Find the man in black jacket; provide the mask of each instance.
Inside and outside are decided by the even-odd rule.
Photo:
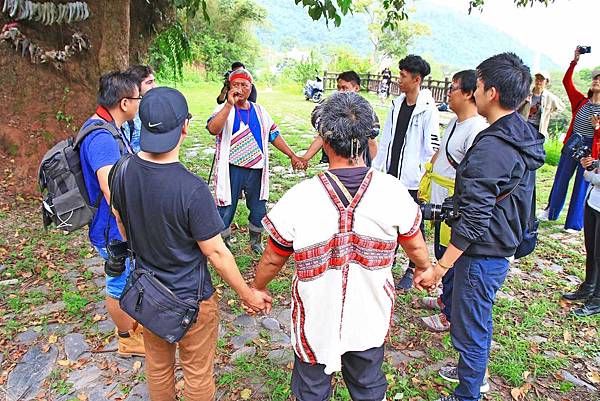
[[[478,79],[475,95],[478,113],[486,117],[491,126],[479,133],[457,169],[454,202],[461,215],[452,225],[451,242],[433,270],[415,276],[415,286],[428,287],[437,283],[450,267],[455,266],[454,288],[452,303],[451,333],[453,344],[460,355],[458,367],[444,371],[445,377],[460,382],[453,394],[437,401],[475,401],[480,399],[480,390],[486,371],[492,337],[492,308],[496,293],[506,279],[510,260],[523,237],[523,232],[530,217],[535,183],[535,170],[544,164],[543,136],[523,120],[515,111],[527,96],[531,80],[530,70],[519,57],[511,53],[503,53],[487,59],[477,67]]]

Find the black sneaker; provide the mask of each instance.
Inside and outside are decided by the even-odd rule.
[[[569,301],[586,301],[593,295],[594,291],[594,287],[583,283],[573,292],[571,292],[562,294],[562,298]]]
[[[461,401],[460,399],[453,395],[448,395],[450,396],[445,396],[435,401]]]
[[[584,305],[583,307],[575,309],[573,312],[576,316],[581,317],[591,316],[600,313],[600,297],[595,297],[589,299]]]
[[[455,383],[459,383],[458,371],[457,367],[449,366],[445,366],[440,369],[439,374],[444,380]],[[480,388],[480,393],[487,393],[490,389],[490,385],[487,377],[484,377],[483,382]]]
[[[403,276],[398,282],[395,286],[396,290],[403,291],[407,291],[411,289],[413,285],[413,282],[414,268],[408,266]]]

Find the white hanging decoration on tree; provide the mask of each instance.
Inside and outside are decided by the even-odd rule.
[[[52,2],[33,2],[29,0],[4,0],[2,11],[16,20],[29,20],[39,22],[46,25],[80,22],[89,18],[90,14],[87,3],[81,1],[57,4]]]

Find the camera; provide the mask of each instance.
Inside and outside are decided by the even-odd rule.
[[[575,160],[580,163],[582,158],[591,156],[591,151],[590,147],[584,144],[582,135],[578,133],[573,133],[571,137],[565,146],[570,152],[571,157]],[[586,168],[586,170],[591,171],[599,167],[599,161],[595,160],[591,165]]]
[[[111,240],[107,246],[108,259],[105,263],[104,270],[107,275],[111,277],[116,277],[121,275],[125,270],[125,262],[129,254],[128,243],[125,241],[115,240]]]
[[[453,197],[448,197],[443,201],[441,205],[437,204],[425,203],[420,205],[421,210],[422,214],[424,220],[437,221],[444,221],[447,223],[451,223],[457,220],[460,216],[460,212],[455,206]]]
[[[224,84],[228,86],[229,84],[229,78],[232,72],[233,72],[232,70],[228,70],[223,74],[224,80]]]
[[[591,53],[591,46],[577,46],[577,51],[578,49],[579,54],[586,54]]]

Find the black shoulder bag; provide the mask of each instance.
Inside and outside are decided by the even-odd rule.
[[[197,319],[199,312],[202,295],[202,287],[204,279],[204,270],[199,266],[199,283],[196,302],[190,302],[179,298],[173,292],[157,279],[153,272],[136,264],[135,268],[132,269],[119,302],[121,309],[146,328],[169,343],[175,343],[181,340]],[[128,158],[123,156],[113,168],[108,176],[111,190],[111,209],[112,207],[113,188],[118,185],[121,204],[125,204],[124,180],[123,178]],[[120,212],[130,242],[131,231],[128,227],[127,218],[124,206]]]

